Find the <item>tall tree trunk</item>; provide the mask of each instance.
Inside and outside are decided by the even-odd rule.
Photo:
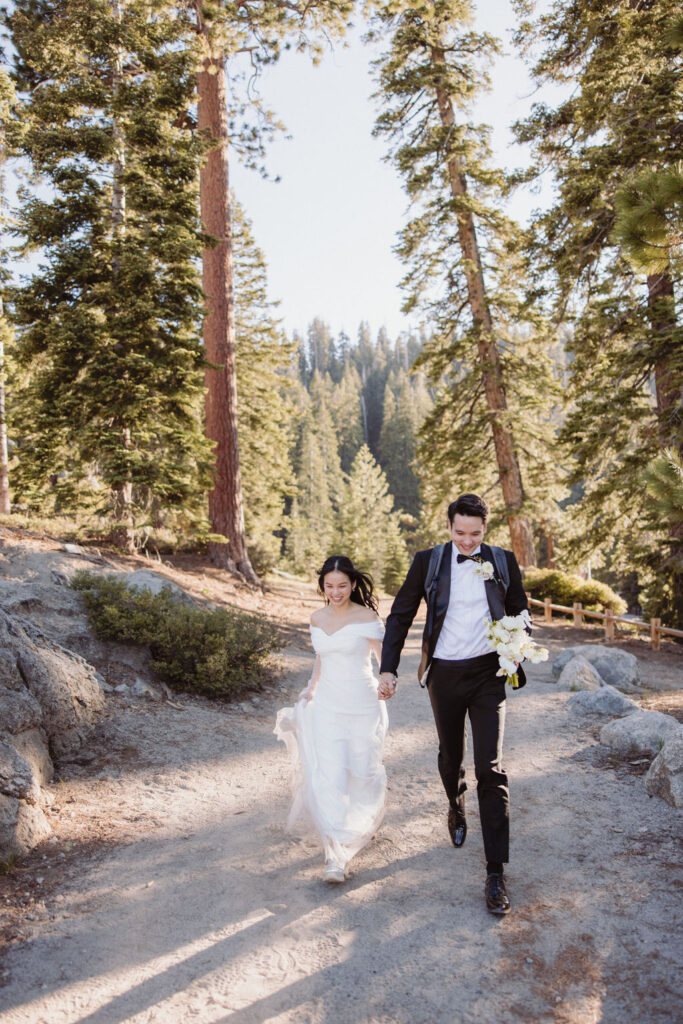
[[[4,343],[0,340],[0,513],[9,514],[11,510],[9,488],[8,453],[5,408],[5,374]],[[2,299],[0,297],[0,322],[3,317]]]
[[[672,335],[677,325],[673,279],[668,272],[647,276],[650,322],[655,342],[656,354],[654,366],[654,378],[659,438],[663,448],[669,448],[683,456],[683,428],[682,417],[683,399],[680,378],[674,367],[675,357]],[[668,530],[671,544],[670,557],[674,565],[678,564],[683,552],[683,526],[674,523]],[[673,578],[673,600],[676,610],[677,623],[683,622],[683,573],[674,571]]]
[[[113,172],[112,195],[112,233],[114,240],[121,240],[125,230],[126,199],[123,179],[126,163],[125,134],[119,118],[115,111],[113,119]],[[115,103],[122,84],[123,74],[123,58],[119,47],[117,47],[113,63],[113,73],[112,98]],[[122,0],[112,0],[112,13],[117,25],[122,22]],[[114,272],[118,271],[118,260],[114,258]]]
[[[213,441],[216,460],[213,488],[209,495],[209,515],[212,531],[225,537],[226,543],[213,542],[209,543],[209,557],[215,564],[240,573],[253,584],[259,582],[247,554],[238,441],[233,251],[229,183],[228,149],[227,80],[224,54],[212,52],[208,31],[202,19],[202,3],[197,2],[198,27],[206,39],[207,55],[198,76],[198,128],[217,143],[209,152],[200,174],[200,203],[203,228],[217,243],[203,251],[203,286],[207,303],[207,314],[204,320],[203,334],[207,364],[205,426],[206,436]]]
[[[532,531],[528,517],[521,511],[524,501],[524,493],[520,469],[513,434],[505,423],[507,404],[502,369],[486,292],[473,215],[470,211],[461,208],[457,214],[458,236],[464,262],[469,302],[477,337],[477,344],[502,491],[506,506],[506,515],[513,551],[521,566],[534,566],[536,562]],[[441,46],[431,46],[432,63],[436,70],[436,93],[441,123],[452,130],[456,124],[451,98],[445,83],[447,79],[445,55]],[[447,162],[451,193],[456,200],[462,199],[467,193],[466,177],[458,156],[451,156]]]
[[[675,372],[672,335],[677,325],[673,281],[669,272],[647,276],[648,306],[656,353],[654,365],[654,376],[659,436],[663,446],[674,448],[679,454],[683,454],[683,426],[681,410],[683,406],[683,395],[681,391],[681,383]]]
[[[112,239],[114,243],[121,242],[125,234],[126,201],[124,177],[126,166],[125,137],[123,127],[115,109],[112,128],[113,140],[112,190],[111,210],[112,228]],[[135,551],[135,536],[132,506],[133,494],[131,480],[125,480],[115,486],[114,501],[114,517],[117,524],[112,533],[112,540],[118,546],[131,553]],[[113,76],[112,95],[114,102],[121,87],[123,76],[123,56],[118,46],[113,63]],[[126,450],[131,448],[131,432],[127,426],[121,425],[121,443]],[[120,25],[122,18],[122,0],[112,0],[112,12],[115,21]],[[112,274],[116,291],[116,281],[119,271],[119,260],[116,253],[112,260]]]

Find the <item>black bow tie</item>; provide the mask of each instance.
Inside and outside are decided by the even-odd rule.
[[[471,560],[476,562],[480,562],[480,555],[465,555],[461,553],[457,553],[457,563],[459,564],[468,560]]]

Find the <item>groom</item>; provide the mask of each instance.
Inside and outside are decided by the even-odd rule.
[[[439,739],[438,767],[449,802],[448,829],[454,847],[463,846],[467,832],[465,809],[465,718],[470,717],[479,808],[487,867],[485,893],[487,909],[497,915],[508,914],[510,907],[503,871],[508,859],[509,833],[509,783],[501,762],[505,711],[505,677],[497,676],[498,657],[488,639],[486,621],[529,611],[519,567],[513,552],[483,544],[489,512],[488,504],[476,494],[463,494],[447,508],[452,542],[417,553],[404,582],[396,596],[387,622],[381,658],[379,696],[386,700],[395,694],[400,656],[408,632],[424,596],[427,606],[419,678],[426,681]],[[519,686],[526,684],[521,665],[518,670]]]

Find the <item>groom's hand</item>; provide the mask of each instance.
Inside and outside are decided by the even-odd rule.
[[[384,700],[390,699],[395,694],[397,685],[397,678],[393,673],[385,672],[380,674],[379,678],[378,695],[379,699]]]

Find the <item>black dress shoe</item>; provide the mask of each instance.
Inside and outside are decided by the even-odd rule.
[[[486,905],[488,910],[492,913],[498,915],[504,915],[510,913],[510,902],[507,893],[503,874],[493,873],[487,874],[485,889]]]
[[[467,832],[467,825],[465,817],[457,814],[451,806],[448,813],[448,829],[453,845],[458,848],[464,845]]]

